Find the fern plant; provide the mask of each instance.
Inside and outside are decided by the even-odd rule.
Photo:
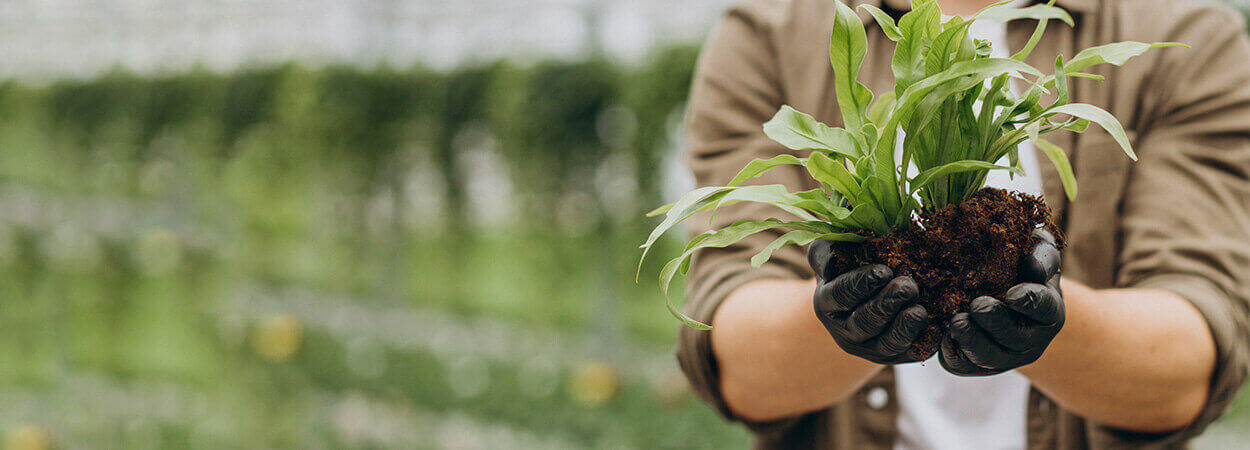
[[[1094,105],[1069,102],[1068,78],[1103,79],[1082,71],[1098,64],[1120,65],[1152,48],[1183,45],[1176,43],[1120,42],[1084,49],[1069,60],[1058,54],[1050,74],[1025,63],[1051,19],[1073,25],[1071,15],[1051,2],[1018,9],[1008,5],[1009,0],[989,6],[968,17],[943,16],[935,0],[911,0],[912,9],[896,21],[876,6],[860,5],[896,45],[892,62],[894,88],[877,96],[856,78],[867,50],[865,28],[855,12],[839,0],[834,0],[836,11],[829,52],[843,127],[830,127],[786,105],[762,127],[765,134],[786,148],[810,152],[803,158],[786,154],[750,162],[724,186],[700,187],[647,215],[666,215],[641,246],[643,257],[665,232],[696,214],[740,202],[760,202],[776,206],[794,217],[743,221],[692,237],[681,254],[664,265],[659,278],[669,311],[686,325],[700,329],[711,328],[682,314],[667,297],[673,276],[687,271],[693,254],[700,249],[727,246],[771,228],[789,230],[750,259],[757,268],[785,245],[806,245],[818,239],[857,242],[909,226],[917,213],[959,203],[983,186],[990,169],[1022,173],[1016,147],[1027,139],[1054,164],[1068,198],[1077,195],[1076,179],[1063,150],[1040,137],[1061,129],[1082,132],[1092,123],[1104,128],[1132,160],[1136,158],[1124,129],[1110,113]],[[979,19],[1003,22],[1020,19],[1039,20],[1026,45],[1009,58],[992,58],[990,43],[969,37],[969,24]],[[747,181],[783,164],[801,166],[821,187],[793,193],[782,185],[742,185]],[[1016,96],[1008,85],[1013,79],[1025,87],[1023,95]],[[1045,93],[1054,93],[1052,101],[1044,105]],[[902,135],[900,159],[894,152]],[[1008,165],[995,164],[1006,157]]]

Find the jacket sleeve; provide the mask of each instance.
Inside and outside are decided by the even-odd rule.
[[[1180,442],[1195,436],[1226,411],[1245,379],[1250,358],[1250,332],[1246,326],[1250,296],[1250,47],[1237,16],[1222,8],[1203,7],[1189,10],[1168,39],[1192,44],[1192,49],[1169,49],[1155,73],[1162,76],[1142,89],[1165,91],[1136,145],[1141,157],[1126,186],[1120,232],[1122,247],[1116,281],[1118,286],[1169,290],[1190,301],[1206,320],[1218,354],[1206,405],[1192,426],[1169,435],[1149,438],[1152,443]],[[1132,441],[1144,438],[1122,435],[1118,437]]]
[[[777,15],[782,8],[772,2],[751,1],[731,9],[713,32],[701,55],[695,72],[686,121],[686,160],[700,186],[725,184],[747,163],[755,158],[767,158],[790,151],[774,143],[762,133],[762,125],[781,107],[783,96],[778,76],[777,54],[770,39],[770,15]],[[764,232],[723,249],[704,249],[694,256],[688,280],[685,313],[701,322],[710,323],[718,307],[730,292],[752,280],[811,278],[803,249],[789,246],[774,253],[771,261],[759,268],[751,268],[748,259],[780,234]],[[737,420],[726,406],[719,389],[719,379],[709,333],[682,326],[679,332],[677,357],[682,369],[699,395],[729,420]],[[739,203],[720,210],[711,224],[706,216],[689,219],[694,233],[725,226],[739,220],[758,220],[770,217],[789,218],[785,213],[770,206],[747,203]],[[800,173],[794,167],[784,166],[771,170],[752,184],[784,184],[791,189],[803,188]],[[758,433],[785,425],[780,423],[746,425]]]

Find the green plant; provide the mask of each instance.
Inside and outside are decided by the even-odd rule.
[[[943,17],[935,0],[912,0],[912,9],[897,22],[875,6],[863,5],[889,39],[897,42],[892,62],[895,88],[877,97],[856,78],[867,50],[865,29],[855,11],[838,0],[829,53],[835,79],[835,93],[844,127],[830,127],[786,105],[762,128],[771,139],[791,150],[812,150],[805,159],[788,154],[751,161],[727,185],[698,188],[649,215],[668,214],[643,244],[643,258],[662,233],[697,213],[744,201],[771,204],[799,219],[742,221],[692,237],[681,254],[662,267],[660,278],[665,297],[674,274],[687,272],[693,253],[703,248],[728,246],[748,236],[770,229],[789,229],[750,260],[755,267],[765,263],[776,250],[789,244],[805,245],[817,239],[861,241],[872,235],[882,236],[913,224],[913,214],[959,203],[983,186],[990,169],[1022,173],[1016,146],[1029,139],[1055,165],[1069,198],[1076,196],[1076,181],[1064,152],[1039,136],[1061,129],[1083,132],[1091,122],[1105,128],[1130,158],[1136,159],[1124,129],[1110,113],[1093,105],[1069,102],[1068,77],[1102,80],[1102,76],[1081,72],[1099,63],[1119,65],[1149,49],[1183,44],[1122,42],[1087,48],[1068,60],[1059,55],[1049,76],[1025,62],[1052,19],[1073,25],[1070,15],[1052,2],[1018,9],[1000,1],[965,19],[959,16]],[[1027,44],[1010,58],[990,58],[990,43],[969,37],[968,27],[977,18],[1003,22],[1025,18],[1039,21]],[[821,188],[792,193],[781,185],[741,185],[767,171],[782,165],[801,165]],[[702,330],[711,328],[684,315],[667,299],[668,310],[685,324]],[[1007,84],[1014,79],[1028,88],[1018,97]],[[904,136],[899,160],[894,157],[898,135]],[[1054,93],[1053,101],[1043,105],[1045,93]],[[995,164],[1006,156],[1007,166]]]

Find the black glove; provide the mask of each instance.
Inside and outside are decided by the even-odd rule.
[[[814,294],[814,306],[816,314],[839,347],[848,353],[881,364],[894,364],[921,361],[932,355],[920,355],[913,347],[913,343],[926,328],[929,316],[925,308],[915,303],[919,288],[910,277],[894,277],[891,269],[883,264],[868,265],[843,273],[834,273],[830,263],[832,241],[817,240],[808,247],[808,260],[817,276],[817,287]]]
[[[962,376],[984,376],[998,374],[1036,361],[1064,325],[1065,312],[1060,285],[1061,254],[1052,235],[1040,227],[1031,234],[1037,239],[1037,243],[1023,261],[1020,273],[1021,283],[1010,288],[1001,300],[987,296],[978,297],[970,303],[969,312],[954,315],[948,325],[949,334],[940,345],[940,362],[949,373]]]

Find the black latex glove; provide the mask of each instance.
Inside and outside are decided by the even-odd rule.
[[[868,265],[843,273],[834,273],[829,263],[832,242],[818,239],[808,247],[808,260],[816,274],[818,283],[814,296],[815,313],[839,347],[848,353],[882,365],[921,361],[932,355],[917,355],[912,344],[926,328],[929,316],[925,308],[915,303],[919,288],[910,277],[894,277],[891,269],[884,265]]]
[[[1060,277],[1061,255],[1054,238],[1049,232],[1039,228],[1032,233],[1038,242],[1021,263],[1021,283],[1010,288],[1001,300],[987,296],[978,297],[971,302],[968,312],[954,315],[948,325],[949,334],[940,345],[940,362],[948,372],[962,376],[984,376],[997,374],[1029,364],[1038,359],[1063,326],[1065,318],[1065,310],[1059,283]]]

